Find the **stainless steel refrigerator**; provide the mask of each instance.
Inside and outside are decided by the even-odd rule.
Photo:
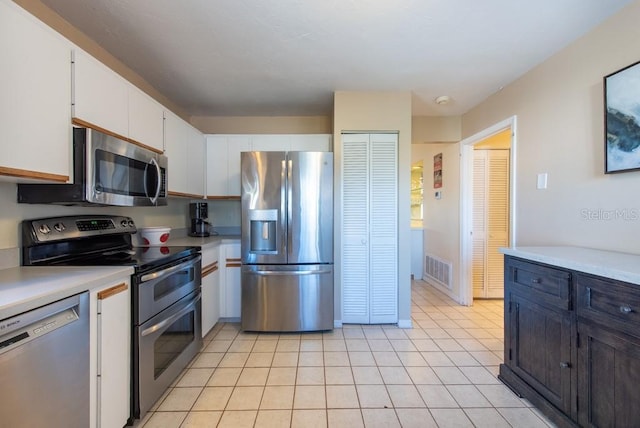
[[[243,330],[282,332],[328,330],[333,328],[333,152],[241,152],[242,201],[241,238],[242,265],[241,322]]]

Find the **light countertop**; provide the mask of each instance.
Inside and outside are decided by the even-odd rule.
[[[500,250],[503,254],[573,270],[640,285],[640,255],[578,247],[564,246],[533,246],[529,247],[501,248]]]
[[[26,311],[81,292],[108,285],[115,282],[128,279],[133,273],[133,268],[129,266],[89,267],[66,267],[61,266],[51,267],[29,266],[21,266],[0,270],[0,319],[4,319]]]
[[[171,246],[199,246],[203,248],[216,246],[222,243],[235,243],[240,242],[240,235],[220,235],[212,236],[214,235],[207,237],[195,237],[185,236],[173,238],[171,236],[169,239],[164,245]]]

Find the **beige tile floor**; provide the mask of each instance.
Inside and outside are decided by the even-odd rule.
[[[472,308],[460,306],[422,281],[412,283],[412,329],[402,329],[389,325],[347,325],[331,332],[304,334],[251,334],[240,332],[238,324],[220,324],[206,337],[203,349],[143,420],[136,422],[136,427],[150,428],[205,427],[386,427],[547,427],[553,425],[526,401],[519,398],[496,379],[503,352],[503,302],[499,300],[477,301]]]

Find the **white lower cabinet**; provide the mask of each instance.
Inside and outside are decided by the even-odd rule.
[[[210,248],[202,248],[202,284],[201,288],[202,292],[202,336],[204,337],[213,328],[220,318],[221,301],[220,300],[220,275],[219,262],[220,246]]]
[[[230,243],[222,244],[220,253],[223,257],[224,263],[221,279],[221,303],[221,317],[235,320],[240,318],[241,314],[241,259],[240,242],[236,243]]]
[[[127,278],[91,293],[91,362],[90,366],[92,383],[91,388],[91,400],[92,426],[99,428],[121,427],[126,425],[130,415],[131,371],[131,299],[130,280],[128,276]]]

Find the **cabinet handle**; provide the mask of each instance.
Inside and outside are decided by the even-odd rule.
[[[620,306],[619,311],[624,314],[628,314],[634,311],[632,309],[631,307],[627,305],[622,305],[624,306]]]
[[[532,283],[537,284],[541,283],[541,279],[537,278],[533,278],[531,281]]]
[[[128,285],[125,283],[121,283],[121,284],[108,288],[110,289],[103,290],[97,293],[97,299],[99,300],[103,300],[124,291],[128,289]]]
[[[570,368],[571,366],[572,365],[568,362],[561,362],[560,365],[560,367],[564,369],[566,368]]]

